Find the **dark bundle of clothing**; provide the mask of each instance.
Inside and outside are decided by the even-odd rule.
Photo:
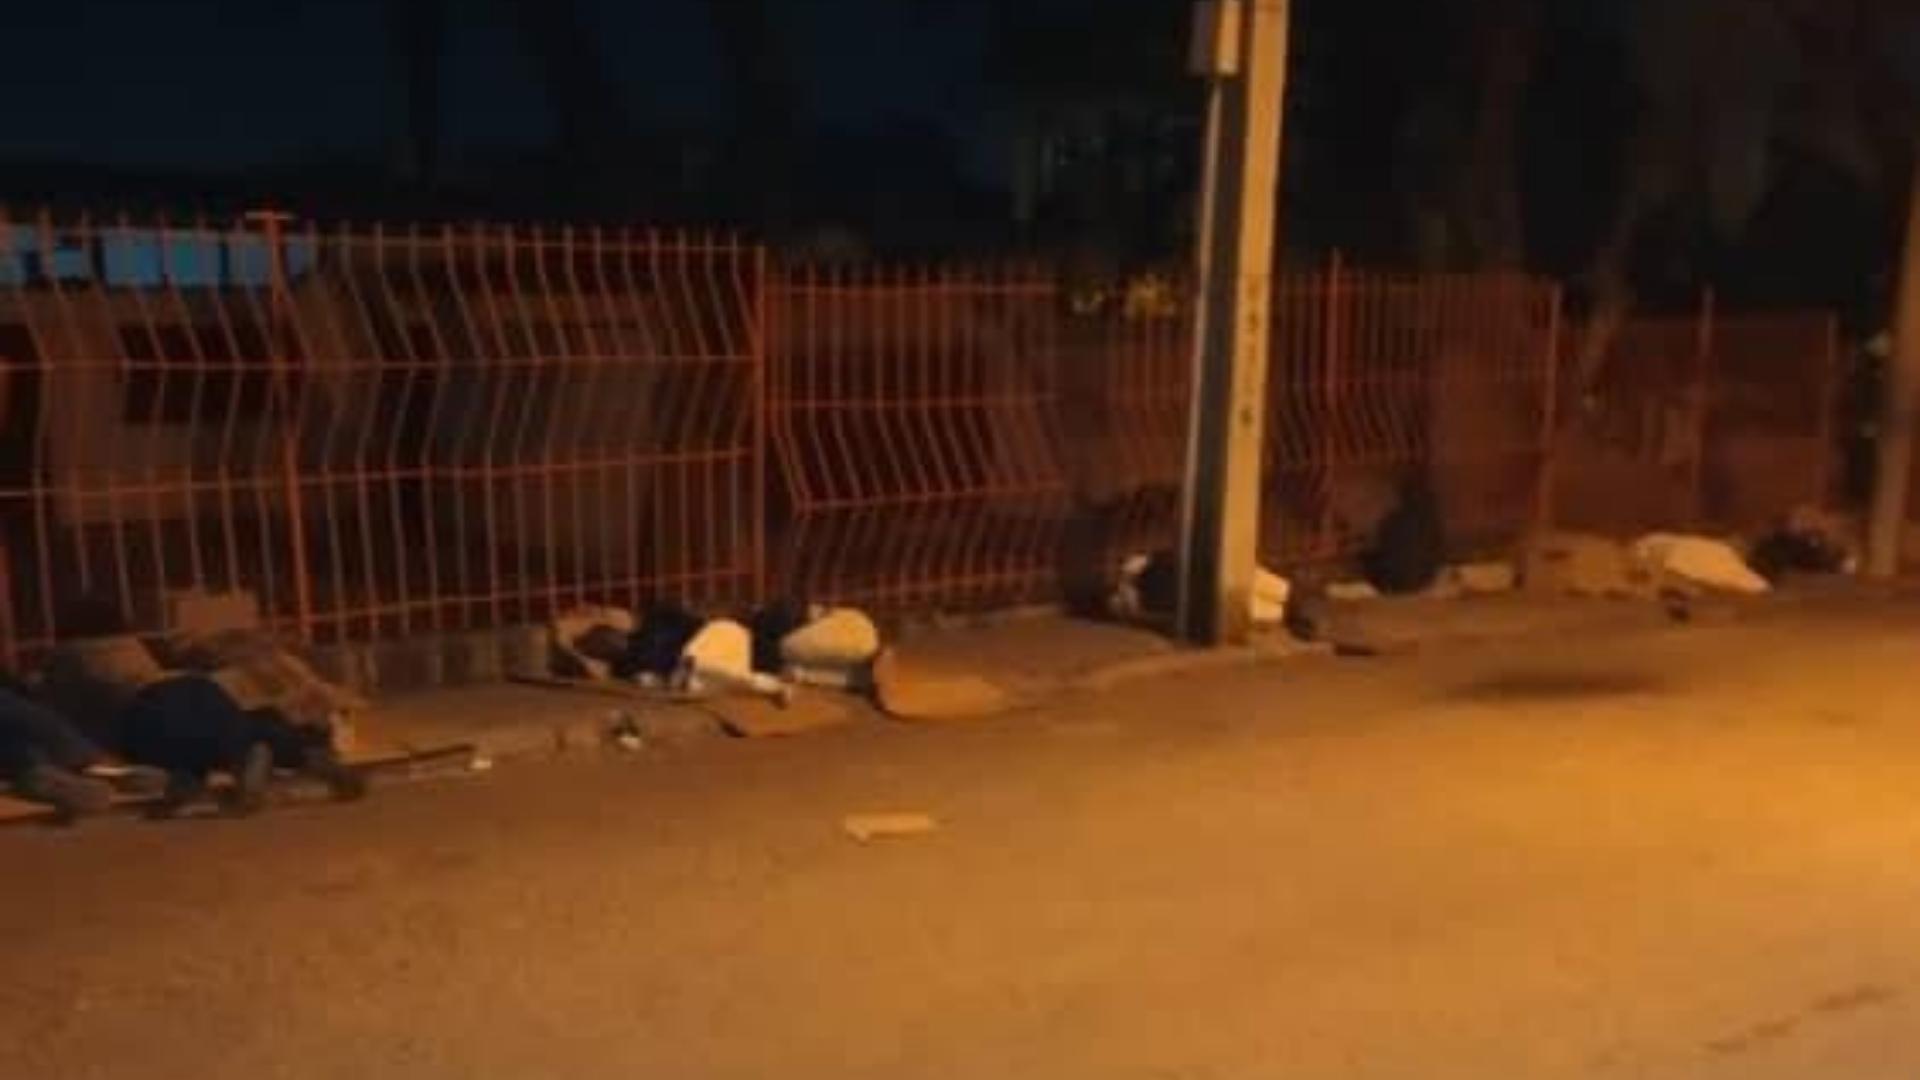
[[[331,728],[323,723],[298,722],[278,707],[246,708],[213,674],[166,670],[112,607],[97,600],[83,600],[62,621],[62,630],[74,635],[56,650],[46,668],[46,697],[98,746],[128,761],[164,772],[168,781],[160,812],[176,812],[204,795],[211,774],[224,772],[234,780],[225,800],[228,811],[246,814],[260,808],[276,768],[290,770],[324,781],[338,799],[356,799],[365,793],[365,777],[341,762],[334,748]]]
[[[325,782],[337,799],[352,800],[365,795],[365,777],[339,760],[326,728],[294,723],[276,708],[243,709],[217,681],[202,674],[173,675],[140,688],[116,720],[119,747],[128,759],[166,770],[169,780],[161,812],[175,812],[203,796],[212,773],[225,772],[234,780],[225,807],[235,813],[251,813],[262,807],[275,769],[294,771]]]
[[[1359,560],[1366,581],[1383,594],[1402,595],[1420,592],[1434,584],[1443,568],[1445,557],[1444,525],[1439,501],[1430,484],[1423,477],[1408,477],[1401,482],[1395,504],[1377,526]]]
[[[1792,513],[1752,544],[1746,560],[1753,570],[1775,585],[1796,574],[1838,574],[1852,572],[1855,560],[1854,546],[1846,528],[1837,518],[1810,509]]]
[[[13,676],[0,672],[0,777],[21,797],[52,806],[63,823],[108,809],[117,794],[140,798],[158,795],[164,787],[164,775],[153,769],[117,766],[102,749],[65,717],[36,700],[32,690]]]

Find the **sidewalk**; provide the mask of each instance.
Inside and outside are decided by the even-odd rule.
[[[1303,645],[1277,630],[1244,647],[1192,650],[1147,629],[1070,618],[1054,611],[987,617],[904,631],[892,647],[916,679],[964,681],[981,689],[974,717],[1033,710],[1069,694],[1111,692],[1136,681],[1254,664],[1287,662],[1334,653],[1388,655],[1475,642],[1582,633],[1623,633],[1669,625],[1658,605],[1617,601],[1559,599],[1512,595],[1457,599],[1379,599],[1335,606],[1333,642]],[[646,746],[724,736],[731,724],[729,702],[676,703],[653,699],[610,685],[570,687],[506,684],[419,693],[385,701],[361,724],[361,757],[376,761],[465,753],[484,762],[601,747],[620,713],[633,718]],[[838,709],[837,723],[892,722],[867,694],[803,691],[795,707]]]
[[[1334,605],[1329,641],[1307,646],[1276,630],[1243,647],[1193,650],[1146,629],[1070,618],[1056,611],[985,617],[904,631],[893,646],[915,675],[990,685],[996,703],[975,715],[1003,715],[1037,708],[1071,694],[1113,692],[1137,681],[1256,664],[1303,662],[1336,654],[1387,657],[1521,639],[1561,639],[1578,635],[1611,637],[1670,628],[1675,622],[1657,602],[1548,597],[1515,592],[1485,596],[1375,599]],[[467,747],[486,760],[598,747],[606,743],[611,716],[624,710],[638,722],[645,744],[678,743],[726,735],[729,705],[724,701],[690,704],[651,701],[610,688],[598,690],[505,685],[432,692],[386,702],[365,723],[370,750],[422,754]],[[1690,622],[1699,627],[1820,612],[1847,613],[1920,598],[1917,584],[1883,586],[1835,580],[1808,582],[1759,598],[1713,598],[1695,604]],[[892,722],[868,696],[810,690],[798,700],[845,712],[842,723]]]
[[[893,647],[916,678],[957,680],[987,689],[968,716],[991,716],[1033,709],[1073,694],[1112,692],[1134,681],[1335,654],[1382,657],[1507,640],[1582,635],[1614,636],[1669,627],[1672,619],[1655,603],[1506,594],[1492,596],[1376,599],[1335,604],[1330,613],[1330,642],[1305,646],[1276,631],[1243,648],[1191,650],[1147,629],[1068,618],[1058,612],[1029,612],[956,621],[904,631]],[[868,695],[803,690],[790,723],[741,722],[773,706],[738,699],[688,703],[649,697],[613,684],[568,687],[522,683],[497,683],[404,694],[385,699],[356,723],[349,757],[385,777],[485,771],[499,762],[600,749],[623,721],[638,733],[640,748],[683,745],[750,728],[784,734],[838,725],[892,722]],[[1849,611],[1920,597],[1914,584],[1881,586],[1827,580],[1746,601],[1717,600],[1701,608],[1695,622],[1706,624],[1823,610]],[[0,823],[43,811],[0,795]]]

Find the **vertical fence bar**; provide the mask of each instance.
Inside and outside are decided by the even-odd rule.
[[[750,486],[748,490],[752,592],[755,603],[769,602],[767,521],[769,432],[768,419],[772,389],[768,373],[774,298],[767,250],[764,245],[754,244],[751,273],[752,291],[751,330],[748,363],[750,423]]]
[[[313,641],[313,597],[305,533],[299,454],[300,412],[286,336],[289,301],[283,229],[291,215],[265,209],[246,214],[246,221],[259,226],[267,251],[269,290],[267,346],[271,368],[268,421],[279,428],[279,461],[285,501],[295,607],[295,630],[301,643]],[[259,525],[265,532],[269,527],[265,520]]]
[[[50,214],[43,210],[37,223],[39,267],[64,330],[65,349],[58,349],[73,377],[85,382],[97,373],[98,364],[90,358],[90,351],[78,339],[64,291],[61,286],[54,222]],[[94,587],[91,563],[86,543],[86,504],[84,489],[86,473],[77,462],[70,462],[63,469],[57,461],[52,463],[56,477],[54,484],[56,505],[64,502],[67,512],[76,519],[70,529],[81,593],[90,593]],[[66,401],[62,410],[69,456],[86,443],[82,411],[77,402]],[[56,392],[47,396],[50,403],[62,397]],[[116,598],[119,608],[124,611],[124,598]]]
[[[1553,528],[1556,518],[1556,474],[1559,462],[1560,433],[1558,429],[1559,417],[1560,372],[1563,332],[1562,319],[1564,288],[1557,283],[1549,289],[1539,437],[1539,461],[1537,467],[1533,514],[1533,527],[1536,533],[1544,534]]]
[[[436,461],[441,453],[435,443],[440,437],[441,409],[447,393],[445,359],[449,352],[441,323],[444,309],[421,269],[430,247],[418,224],[412,224],[406,236],[408,280],[426,332],[420,345],[410,350],[410,362],[416,366],[427,395],[425,415],[418,430],[403,435],[403,444],[409,437],[417,442],[404,468],[412,473],[416,492],[415,512],[420,518],[419,540],[425,559],[427,602],[427,628],[432,632],[444,632],[442,592],[441,539],[437,523],[438,471]],[[436,269],[444,275],[445,264]]]
[[[1841,379],[1841,349],[1839,321],[1837,315],[1829,314],[1824,317],[1823,348],[1819,394],[1818,415],[1816,419],[1817,449],[1813,456],[1816,472],[1812,489],[1816,505],[1824,507],[1834,499],[1836,471],[1833,465],[1838,447],[1835,438],[1839,387]]]
[[[189,585],[196,590],[204,588],[208,580],[207,555],[200,525],[199,503],[203,481],[197,455],[189,454],[181,468],[182,504]],[[170,222],[163,218],[157,222],[158,272],[157,286],[166,297],[168,310],[179,319],[193,350],[198,350],[197,338],[186,315],[185,303],[178,290],[178,276],[172,267],[172,255],[178,236]],[[203,394],[201,375],[190,358],[166,357],[161,337],[154,328],[151,344],[154,358],[167,360],[169,368],[185,367],[186,396],[186,418],[189,430],[198,431]],[[157,428],[148,449],[158,458],[158,421],[164,414],[164,404],[157,401],[153,416]]]
[[[19,671],[21,642],[15,615],[15,592],[13,582],[11,550],[4,538],[0,536],[0,666],[9,672]]]
[[[170,387],[168,365],[164,362],[151,308],[144,289],[136,283],[126,291],[132,298],[132,307],[139,317],[139,330],[145,335],[147,359],[152,366],[152,387],[151,402],[142,419],[145,425],[140,456],[144,464],[144,492],[155,589],[164,589],[170,580],[163,527],[162,492],[165,487],[161,465],[160,434]],[[118,219],[115,233],[122,250],[132,256],[138,242],[124,213]],[[122,355],[130,378],[136,364],[122,343]],[[164,252],[162,248],[161,266],[164,273]]]
[[[1696,526],[1702,523],[1707,509],[1707,502],[1703,486],[1712,395],[1713,353],[1715,344],[1716,294],[1709,286],[1701,293],[1696,345],[1696,365],[1692,401],[1692,425],[1688,485]]]
[[[107,269],[104,256],[105,238],[89,217],[82,217],[76,236],[86,262],[85,285],[76,289],[91,311],[82,310],[100,340],[87,342],[88,349],[99,349],[98,364],[103,383],[124,388],[129,357],[116,320],[111,316],[112,301],[107,292]],[[116,452],[106,463],[98,478],[108,519],[107,533],[111,543],[115,588],[122,610],[130,615],[135,611],[133,575],[129,565],[127,516],[120,498],[127,483],[127,468]],[[121,415],[125,412],[123,391],[115,402]],[[163,578],[153,584],[156,591],[163,590]]]
[[[1331,551],[1336,542],[1332,494],[1337,484],[1336,463],[1341,441],[1335,427],[1341,423],[1340,379],[1345,366],[1343,360],[1345,309],[1343,305],[1344,255],[1337,248],[1330,255],[1324,280],[1323,332],[1325,347],[1318,393],[1320,408],[1314,466],[1302,476],[1314,476],[1320,488],[1318,534],[1315,544],[1319,551]],[[1275,384],[1284,390],[1287,382],[1283,379]]]
[[[33,243],[30,238],[24,245],[16,243],[16,227],[10,217],[0,216],[0,254],[21,259],[23,266],[12,291],[12,299],[20,309],[28,345],[33,354],[40,391],[34,408],[33,429],[28,439],[30,471],[24,480],[33,520],[34,571],[43,633],[48,640],[59,636],[52,591],[54,577],[52,528],[48,506],[55,496],[49,481],[49,462],[52,425],[48,414],[52,406],[53,367],[44,334],[32,310],[28,285],[32,272],[27,263]]]

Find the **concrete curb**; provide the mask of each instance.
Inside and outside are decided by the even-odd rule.
[[[1263,640],[1247,645],[1205,650],[1174,650],[1163,654],[1125,659],[1062,681],[1062,689],[1072,691],[1105,692],[1136,682],[1177,675],[1197,674],[1265,664],[1330,653],[1331,647],[1280,640]]]
[[[1755,602],[1710,601],[1697,606],[1687,623],[1676,622],[1655,602],[1539,600],[1537,609],[1513,605],[1493,619],[1465,610],[1473,601],[1435,601],[1445,618],[1429,621],[1418,608],[1392,606],[1393,600],[1374,600],[1355,605],[1362,615],[1329,642],[1304,644],[1279,634],[1242,646],[1199,651],[1168,645],[1161,651],[1132,656],[1070,674],[1029,678],[1004,685],[1006,706],[965,719],[992,720],[1043,709],[1072,694],[1112,692],[1142,681],[1276,665],[1304,658],[1343,655],[1389,658],[1532,638],[1631,634],[1689,625],[1703,629],[1742,624],[1856,599],[1873,600],[1879,595],[1852,590],[1819,589],[1808,593],[1786,592]],[[436,758],[464,747],[472,759],[492,764],[558,756],[608,748],[616,713],[631,717],[647,750],[685,746],[729,737],[715,711],[695,703],[672,703],[578,689],[550,688],[549,693],[575,695],[580,708],[518,722],[468,726],[436,720],[396,733],[395,746],[412,755]],[[438,775],[454,767],[443,764],[395,767],[402,775]],[[895,720],[864,697],[858,705],[875,719]],[[1369,614],[1378,616],[1376,627],[1368,628]]]

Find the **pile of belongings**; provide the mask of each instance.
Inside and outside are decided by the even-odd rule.
[[[1644,572],[1656,591],[1691,590],[1758,596],[1771,590],[1771,584],[1748,564],[1747,560],[1732,544],[1712,537],[1671,533],[1652,533],[1638,539],[1630,548],[1633,560]]]
[[[320,677],[303,659],[281,647],[269,636],[257,630],[231,629],[204,633],[182,632],[161,640],[154,650],[170,668],[205,674],[222,687],[242,710],[275,709],[297,726],[328,731],[340,752],[351,752],[354,720],[370,709],[370,703],[362,696]]]
[[[52,650],[35,689],[37,700],[100,747],[135,764],[164,770],[168,778],[160,809],[176,813],[206,793],[209,773],[224,773],[233,784],[222,797],[236,813],[258,809],[276,772],[293,772],[326,782],[338,799],[360,798],[366,791],[364,775],[340,759],[353,716],[368,707],[364,699],[324,680],[264,631],[249,628],[148,639],[134,633],[100,602],[76,603],[78,634]]]
[[[1547,532],[1530,538],[1524,553],[1522,576],[1525,587],[1533,593],[1603,598],[1650,599],[1657,597],[1709,592],[1754,595],[1768,592],[1771,585],[1748,565],[1744,556],[1728,542],[1710,537],[1675,533],[1651,533],[1629,543],[1594,534],[1575,532]]]
[[[1713,593],[1752,596],[1766,594],[1795,574],[1851,574],[1857,569],[1858,540],[1851,523],[1839,514],[1800,507],[1744,543],[1707,535],[1654,531],[1626,544],[1598,535],[1569,532],[1546,533],[1532,538],[1526,551],[1524,575],[1528,589],[1593,596],[1645,596],[1697,593]]]
[[[880,633],[871,618],[857,609],[788,603],[765,606],[742,619],[702,616],[676,604],[655,603],[637,618],[624,608],[600,607],[575,609],[554,620],[551,627],[556,675],[595,681],[615,680],[690,696],[741,693],[787,702],[795,684],[840,689],[864,689],[871,677],[872,663],[881,651]]]
[[[295,725],[330,731],[338,744],[350,740],[353,719],[370,707],[364,698],[320,677],[306,662],[281,647],[265,632],[248,629],[230,629],[207,633],[181,633],[149,643],[130,633],[70,640],[50,656],[45,677],[46,692],[60,710],[89,728],[101,728],[144,687],[182,673],[203,674],[224,689],[242,710],[276,709]]]
[[[1747,563],[1768,581],[1777,583],[1794,574],[1854,574],[1858,568],[1858,537],[1853,524],[1842,515],[1804,505],[1793,510],[1750,543],[1746,555]]]
[[[1107,600],[1108,615],[1123,621],[1144,622],[1173,618],[1178,592],[1177,554],[1168,548],[1150,554],[1134,554],[1123,561],[1118,580]],[[1257,627],[1280,626],[1286,619],[1292,588],[1288,580],[1263,568],[1256,568],[1254,583],[1249,595],[1249,620]]]

